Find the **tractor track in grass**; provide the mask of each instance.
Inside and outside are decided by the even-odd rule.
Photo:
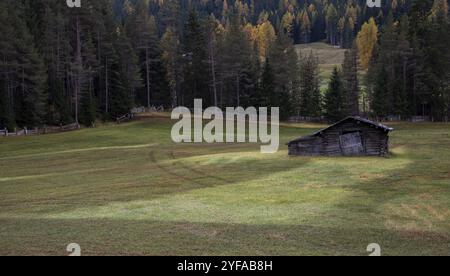
[[[173,172],[170,168],[161,164],[157,159],[153,150],[150,154],[150,159],[159,169],[163,171],[169,175],[174,176],[185,181],[192,182],[198,185],[198,180],[205,179],[213,179],[222,182],[226,184],[232,184],[232,182],[228,180],[212,175],[203,172],[199,170],[186,165],[181,163],[176,157],[172,150],[168,155],[171,161],[175,161],[174,165],[178,165],[181,168],[194,173],[200,176],[196,178],[188,177],[182,174]]]
[[[186,165],[178,161],[177,163],[182,167],[187,170],[189,170],[197,174],[201,175],[205,177],[210,178],[224,182],[228,184],[232,184],[232,181],[231,181],[227,179],[223,178],[213,175],[209,174],[194,168]],[[174,160],[178,160],[178,159],[173,151],[170,152],[170,157]]]

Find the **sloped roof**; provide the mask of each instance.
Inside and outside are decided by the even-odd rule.
[[[345,122],[349,120],[353,120],[361,122],[376,128],[378,129],[378,128],[388,132],[390,132],[394,130],[393,128],[387,126],[380,123],[374,122],[370,120],[362,118],[358,116],[350,116],[336,123],[318,131],[312,134],[307,136],[301,137],[290,142],[288,144],[304,141],[310,140],[319,135],[323,132],[329,129]]]

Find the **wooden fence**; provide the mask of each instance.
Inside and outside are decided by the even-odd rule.
[[[293,116],[288,119],[288,122],[294,123],[307,122],[317,122],[317,123],[326,121],[324,117],[317,117],[299,116]]]
[[[130,121],[138,114],[149,112],[164,112],[165,110],[163,106],[151,106],[150,108],[142,107],[136,107],[131,110],[131,112],[124,115],[120,117],[116,118],[117,125],[118,124]]]
[[[431,120],[429,116],[414,116],[412,117],[411,118],[411,122],[415,123],[422,122],[427,122],[431,121]]]
[[[120,123],[129,121],[133,119],[134,118],[134,114],[133,113],[129,113],[127,114],[126,114],[118,118],[116,118],[116,119],[117,124],[121,124]]]
[[[32,135],[45,134],[63,132],[75,130],[80,128],[80,124],[74,123],[73,124],[57,126],[45,126],[41,128],[39,128],[27,129],[26,127],[22,129],[15,129],[14,131],[10,132],[6,129],[4,129],[0,130],[0,136],[25,136]]]
[[[132,114],[136,114],[150,112],[164,112],[165,110],[164,106],[160,105],[162,106],[152,106],[148,108],[144,107],[136,107],[132,109],[130,113]]]

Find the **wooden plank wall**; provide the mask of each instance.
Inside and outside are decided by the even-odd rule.
[[[389,152],[389,133],[381,128],[376,128],[360,122],[359,124],[355,122],[350,121],[330,128],[324,131],[318,136],[312,139],[307,140],[292,144],[289,147],[289,155],[294,156],[298,155],[301,156],[341,156],[342,154],[340,143],[340,135],[344,132],[361,131],[363,146],[366,153],[361,155],[374,156],[386,156]]]

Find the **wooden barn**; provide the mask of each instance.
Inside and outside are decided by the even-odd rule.
[[[384,125],[365,119],[358,117],[349,117],[311,135],[297,139],[288,143],[290,156],[387,156],[389,153],[389,133],[394,129]]]

